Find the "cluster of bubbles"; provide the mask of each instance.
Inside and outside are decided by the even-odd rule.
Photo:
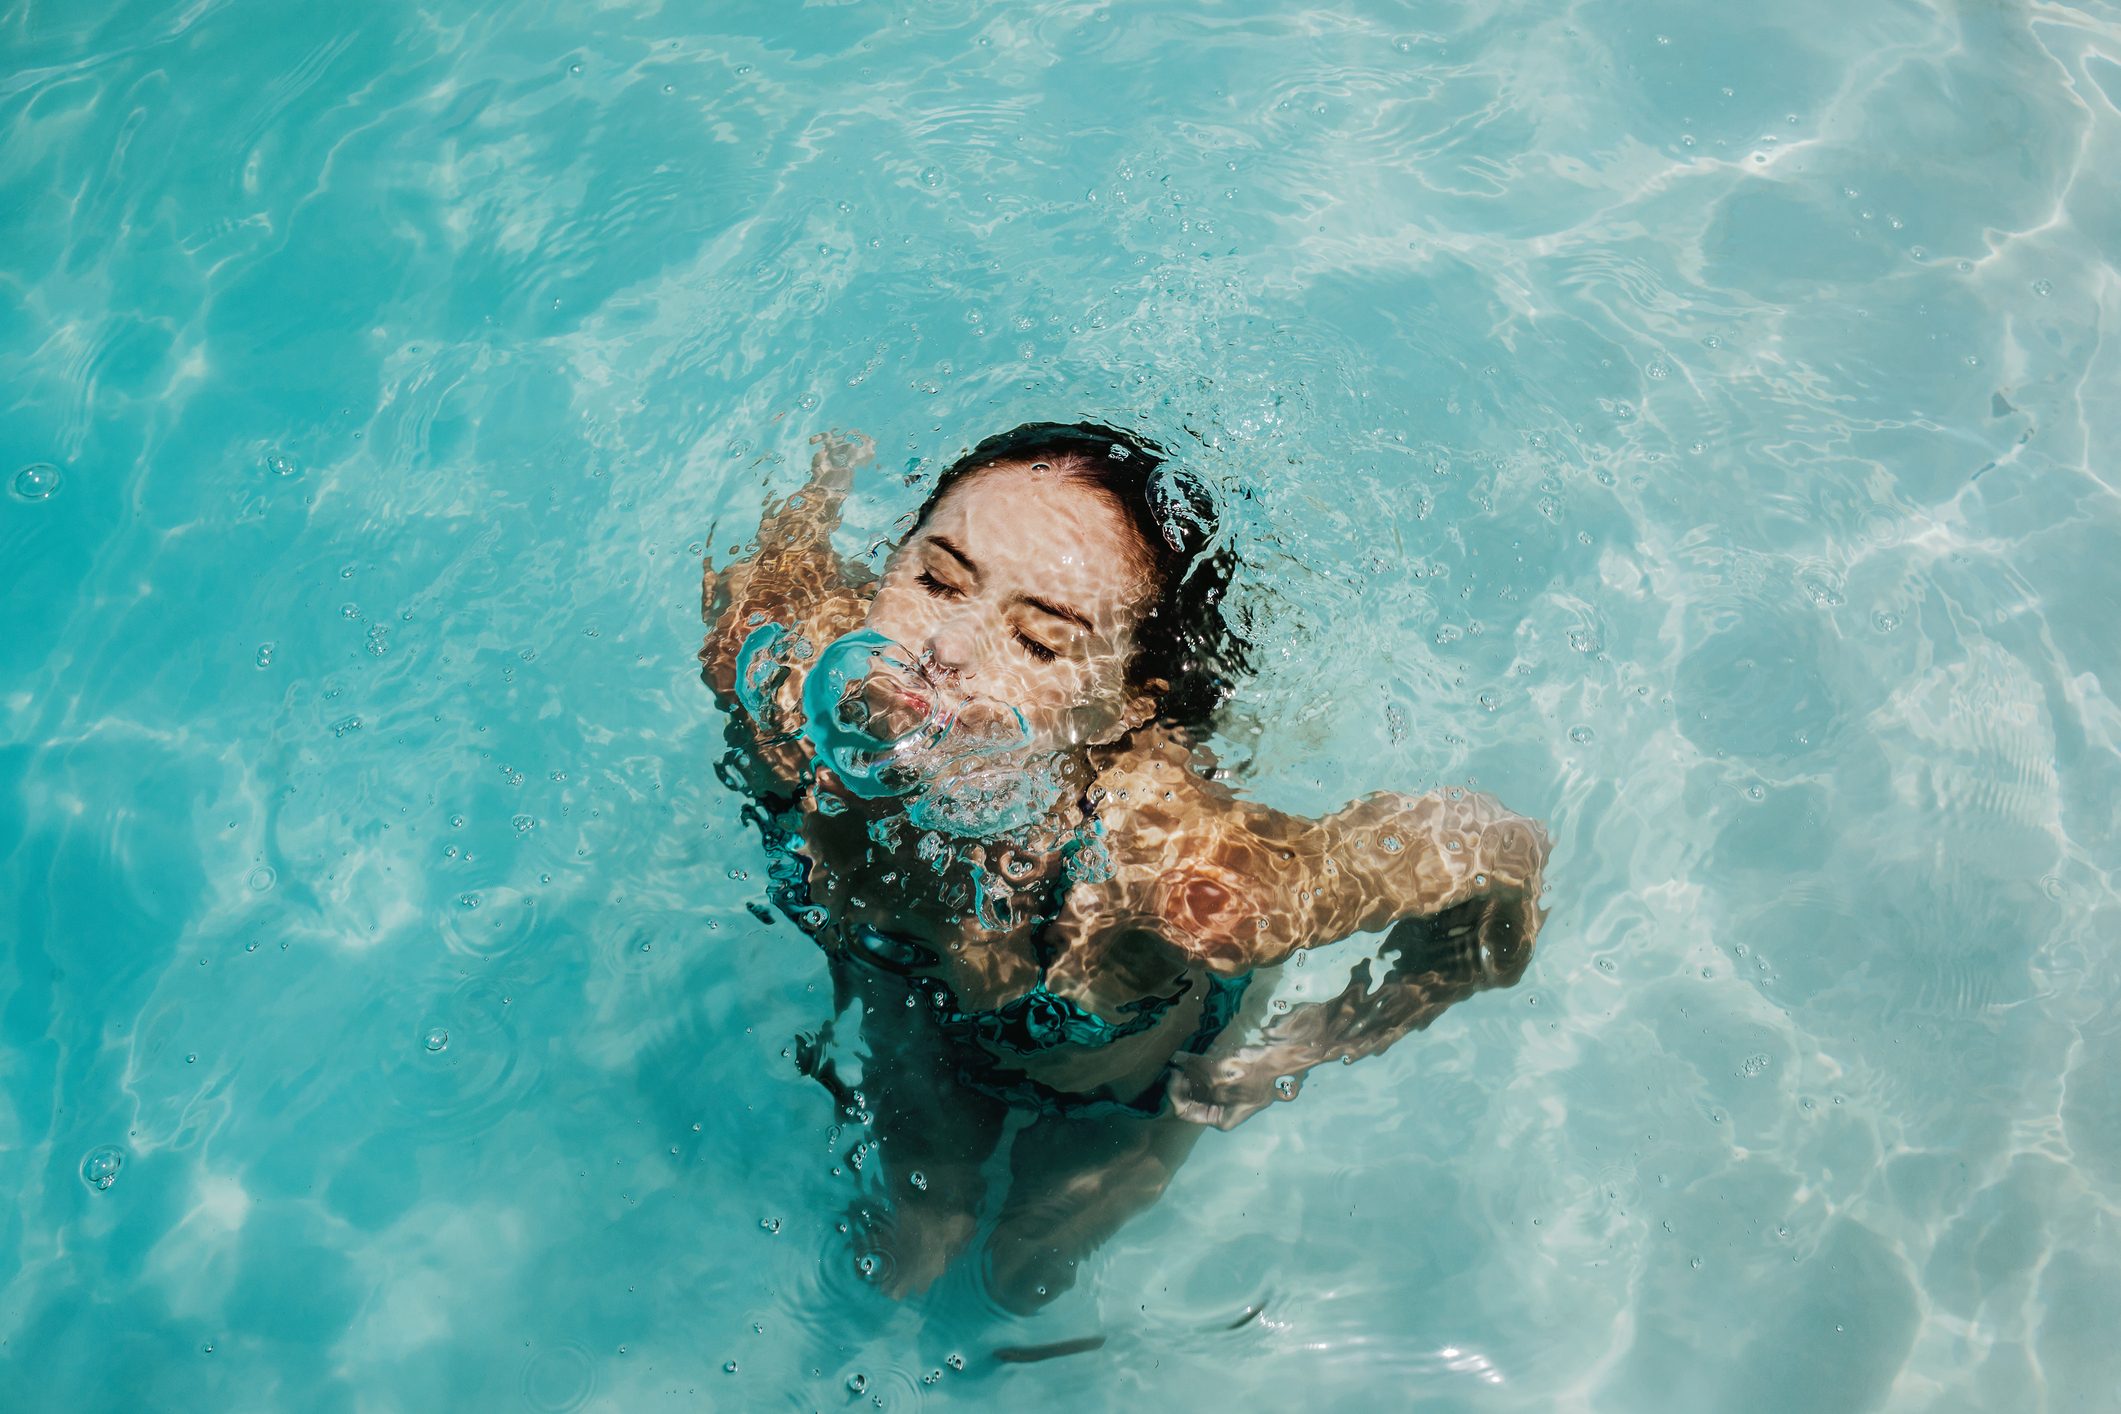
[[[862,800],[903,799],[907,820],[918,829],[960,839],[989,838],[1041,822],[1071,785],[1071,763],[1061,754],[1037,748],[1023,715],[1016,707],[984,697],[956,695],[937,682],[922,659],[878,633],[862,628],[836,639],[821,652],[779,624],[768,622],[755,627],[739,654],[736,692],[753,719],[789,738],[799,733],[848,794]],[[778,695],[793,665],[813,659],[804,681],[798,721],[790,722]],[[885,682],[902,710],[888,720],[874,705],[877,682]]]
[[[106,1191],[113,1186],[123,1165],[123,1155],[119,1148],[104,1146],[91,1151],[84,1159],[81,1170],[83,1179],[96,1191]]]

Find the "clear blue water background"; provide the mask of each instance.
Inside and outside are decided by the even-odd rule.
[[[2110,4],[1275,3],[338,5],[23,0],[0,13],[0,676],[0,1405],[25,1410],[1104,1407],[1504,1410],[2091,1410],[2121,1403],[2121,1036],[2115,826],[2121,791],[2121,507],[2116,478],[2121,16]],[[1552,918],[1528,977],[1198,1149],[1167,1195],[1035,1321],[994,1316],[967,1273],[905,1307],[867,1289],[833,1223],[853,1193],[824,1096],[783,1055],[830,1008],[816,950],[755,917],[765,857],[712,770],[721,732],[695,671],[699,545],[739,541],[827,425],[876,435],[843,543],[884,539],[942,458],[1019,419],[1100,415],[1177,442],[1234,498],[1264,662],[1223,743],[1262,799],[1317,810],[1362,791],[1470,781],[1553,823]],[[998,1363],[995,1348],[1100,1332],[1105,1348],[1042,1365]],[[1334,990],[1355,943],[1282,978],[1284,999]]]

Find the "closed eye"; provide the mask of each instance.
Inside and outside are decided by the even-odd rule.
[[[924,570],[916,574],[916,581],[931,595],[938,598],[955,598],[961,596],[962,591],[936,578],[931,572]]]
[[[1059,655],[1057,651],[1035,640],[1020,631],[1015,631],[1014,636],[1019,644],[1037,661],[1046,662],[1054,661]]]

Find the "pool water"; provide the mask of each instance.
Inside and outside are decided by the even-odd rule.
[[[2121,1407],[2121,973],[2115,801],[2121,798],[2121,357],[2104,337],[2121,317],[2121,15],[2104,3],[1223,3],[614,3],[507,7],[30,1],[0,23],[0,1319],[0,1403],[11,1409],[1304,1408],[1314,1410],[2080,1410]],[[1169,1190],[1037,1317],[999,1315],[968,1268],[904,1305],[869,1286],[843,1233],[860,1136],[789,1054],[832,1010],[818,950],[764,906],[768,854],[714,773],[722,725],[696,674],[700,553],[741,542],[828,426],[873,434],[841,547],[885,542],[938,468],[977,437],[1033,418],[1103,417],[1185,450],[1240,526],[1240,605],[1262,661],[1216,744],[1251,795],[1314,812],[1366,791],[1470,783],[1551,824],[1550,919],[1527,977],[1198,1147]],[[1330,995],[1363,952],[1358,938],[1274,979],[1281,1000]],[[1003,1357],[1102,1335],[1103,1345],[1037,1362]]]

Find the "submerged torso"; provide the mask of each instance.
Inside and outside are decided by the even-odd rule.
[[[1060,799],[1046,818],[994,838],[967,838],[917,824],[897,798],[862,800],[814,782],[815,759],[800,736],[783,732],[761,735],[777,757],[772,771],[754,757],[749,774],[776,863],[775,902],[827,949],[840,987],[862,1000],[865,1030],[915,1025],[938,1031],[958,1055],[960,1079],[1016,1102],[1078,1095],[1145,1107],[1175,1054],[1203,1048],[1233,1019],[1244,981],[1213,977],[1146,928],[1125,929],[1092,938],[1053,926],[1066,907],[1069,888],[1104,868],[1095,784],[1074,799]],[[815,614],[793,631],[806,644],[822,643],[846,630],[845,608],[834,614]],[[810,653],[791,654],[770,695],[781,702],[798,700]],[[803,784],[790,793],[791,751],[801,751]]]

